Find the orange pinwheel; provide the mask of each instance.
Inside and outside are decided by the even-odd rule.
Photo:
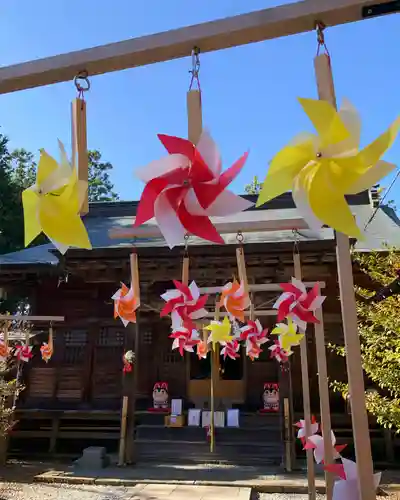
[[[4,361],[8,358],[9,352],[9,348],[7,344],[7,343],[2,340],[0,340],[0,361]]]
[[[120,317],[125,327],[126,327],[129,322],[136,323],[136,310],[140,304],[137,298],[134,293],[133,287],[129,288],[123,283],[121,283],[121,288],[111,297],[114,301],[114,318]]]
[[[235,318],[243,322],[245,317],[244,312],[250,305],[250,300],[248,294],[245,290],[244,282],[238,283],[235,279],[235,281],[227,283],[222,290],[222,294],[220,302],[220,306],[224,307],[231,317]]]
[[[207,342],[201,340],[198,344],[197,342],[197,352],[196,352],[199,359],[203,359],[207,358],[208,349],[208,345]]]
[[[46,363],[50,360],[53,354],[53,349],[52,345],[49,344],[51,343],[46,343],[44,342],[41,347],[40,349],[42,358]]]

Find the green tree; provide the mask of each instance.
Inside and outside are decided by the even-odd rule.
[[[367,390],[366,395],[367,410],[377,418],[378,423],[386,427],[393,428],[400,433],[400,295],[394,295],[379,301],[373,299],[375,292],[356,287],[360,339],[364,372],[377,390]],[[364,273],[374,282],[380,284],[383,288],[393,282],[400,267],[400,254],[393,250],[386,252],[376,252],[355,255],[355,261]],[[345,397],[348,393],[348,385],[341,382],[336,381],[331,384],[336,391],[341,391]],[[346,356],[345,347],[336,345],[330,345],[331,349],[339,355]]]
[[[113,183],[111,181],[109,172],[112,170],[113,166],[110,162],[105,162],[101,161],[101,153],[97,150],[88,150],[89,166],[89,177],[88,182],[89,186],[88,193],[88,197],[89,201],[115,201],[119,199],[117,193],[113,191],[114,187]]]
[[[245,192],[248,194],[253,195],[257,195],[261,192],[262,186],[263,184],[259,182],[257,175],[256,177],[255,175],[251,183],[247,184],[245,187]]]
[[[21,192],[28,187],[33,185],[36,180],[36,174],[37,166],[32,153],[22,148],[20,149],[16,149],[12,152],[10,156],[11,164],[11,178],[13,182],[17,185]]]

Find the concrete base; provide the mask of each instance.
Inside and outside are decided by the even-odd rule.
[[[106,453],[106,448],[102,447],[89,447],[83,450],[82,457],[74,462],[74,467],[81,469],[92,470],[104,468],[110,464],[110,460]]]

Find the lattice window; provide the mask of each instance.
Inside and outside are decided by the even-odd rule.
[[[113,347],[119,347],[124,345],[124,333],[122,330],[118,330],[114,328],[101,328],[99,337],[98,342],[98,346]]]
[[[150,330],[146,330],[143,335],[142,337],[143,341],[143,344],[152,344],[152,336],[153,338],[152,331]]]
[[[71,364],[80,364],[85,360],[86,347],[88,340],[88,334],[87,330],[82,330],[79,329],[75,330],[71,330],[64,332],[65,347],[64,354],[64,363]]]
[[[181,356],[178,351],[174,351],[164,354],[164,363],[167,364],[176,364],[182,362],[184,359],[185,358]]]

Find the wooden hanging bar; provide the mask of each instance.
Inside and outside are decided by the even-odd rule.
[[[301,218],[295,218],[291,219],[280,219],[260,221],[237,221],[227,222],[222,220],[212,222],[220,234],[236,234],[238,230],[242,233],[279,231],[288,230],[305,230],[309,229],[307,223]],[[162,233],[156,224],[147,224],[142,226],[133,228],[116,228],[108,230],[108,234],[111,239],[123,239],[146,238],[163,238]]]
[[[254,292],[271,291],[281,292],[282,290],[281,286],[276,283],[269,283],[265,284],[259,284],[251,285],[253,284],[248,285],[249,292]],[[223,287],[202,287],[199,289],[201,294],[207,294],[211,295],[221,293]],[[325,282],[304,282],[305,288],[311,288],[318,283],[320,288],[322,289],[326,287]]]
[[[195,90],[189,90],[187,93],[187,102],[188,124],[188,138],[193,144],[197,144],[202,132],[202,119],[201,96],[201,91],[197,89]]]
[[[397,3],[386,0],[306,0],[287,4],[235,16],[137,38],[36,60],[1,68],[0,73],[0,94],[72,80],[78,73],[84,70],[91,76],[186,57],[195,45],[200,48],[203,53],[311,31],[315,28],[316,21],[320,20],[327,26],[334,26],[357,21],[379,15],[394,13],[399,10]],[[379,10],[380,5],[388,8]]]
[[[72,103],[72,166],[77,169],[78,179],[88,184],[88,162],[87,139],[86,110],[86,103],[84,99],[80,98],[75,98]],[[86,190],[85,196],[79,214],[84,215],[89,212],[88,197],[88,191]]]
[[[238,273],[239,281],[244,284],[244,290],[245,294],[249,294],[249,287],[246,268],[245,257],[244,252],[243,245],[240,245],[236,250],[237,265],[238,269]]]
[[[373,477],[373,467],[367,410],[365,403],[365,391],[359,335],[358,333],[357,315],[349,237],[341,233],[336,233],[338,278],[339,284],[346,354],[346,360],[351,407],[352,424],[359,483],[360,500],[376,500],[376,490]],[[336,108],[336,102],[330,57],[326,53],[315,58],[315,71],[319,98],[328,101]]]
[[[300,342],[301,368],[303,405],[306,439],[311,435],[311,409],[310,396],[309,375],[308,362],[307,339],[306,334]],[[306,449],[307,467],[308,492],[309,500],[316,500],[315,475],[315,471],[313,451],[312,449]],[[294,275],[297,280],[302,280],[302,276],[300,255],[295,251],[293,255],[294,265]]]
[[[45,321],[58,322],[64,322],[66,317],[62,316],[41,316],[19,315],[0,315],[0,320],[13,321],[30,321],[34,322],[36,321],[41,322],[39,321],[47,322]]]

